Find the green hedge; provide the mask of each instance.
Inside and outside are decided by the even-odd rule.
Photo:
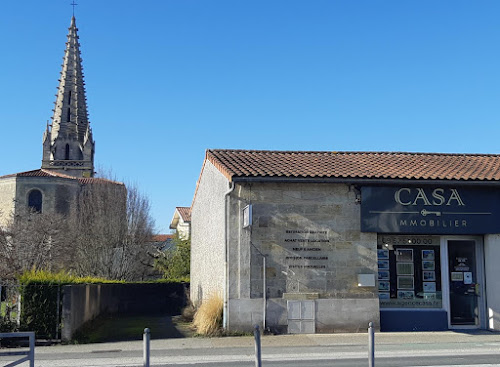
[[[42,282],[33,281],[23,287],[21,292],[22,296],[21,309],[21,330],[35,331],[38,338],[43,338],[52,339],[56,337],[56,328],[59,324],[57,312],[58,292],[60,289],[60,284],[46,284]],[[60,305],[59,306],[60,313]]]

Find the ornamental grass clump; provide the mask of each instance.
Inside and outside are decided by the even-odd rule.
[[[202,303],[194,315],[193,324],[196,328],[199,335],[210,336],[218,335],[221,330],[221,326],[223,310],[223,301],[221,295],[212,295]]]

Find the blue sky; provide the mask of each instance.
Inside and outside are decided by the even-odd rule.
[[[429,0],[425,1],[245,0],[79,0],[75,12],[80,38],[91,124],[96,142],[96,166],[106,170],[111,169],[118,179],[136,184],[150,200],[158,231],[166,234],[175,206],[190,206],[206,148],[349,151],[392,151],[500,153],[500,21],[500,1]],[[66,38],[72,12],[69,0],[13,0],[0,3],[0,153],[2,157],[0,175],[40,168],[43,136],[46,121],[51,117]]]

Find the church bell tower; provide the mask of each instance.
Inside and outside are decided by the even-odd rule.
[[[94,177],[94,154],[95,146],[88,118],[87,106],[81,56],[80,52],[75,17],[73,15],[69,29],[57,94],[52,120],[52,124],[47,126],[43,139],[43,151],[42,168],[55,171],[77,177]]]

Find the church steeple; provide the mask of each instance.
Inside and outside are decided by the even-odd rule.
[[[76,177],[92,177],[94,170],[94,151],[95,147],[91,129],[89,125],[81,56],[79,46],[75,17],[73,15],[69,29],[58,90],[52,121],[52,125],[48,125],[44,135],[42,168],[60,171]]]

